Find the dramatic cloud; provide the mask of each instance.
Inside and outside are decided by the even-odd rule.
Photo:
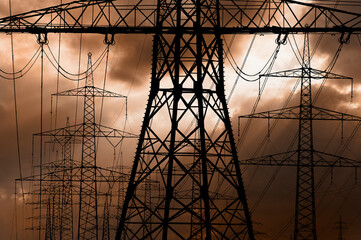
[[[250,207],[254,209],[255,229],[260,232],[256,239],[272,239],[279,234],[279,239],[289,239],[292,234],[296,180],[295,168],[283,167],[278,171],[278,167],[245,167],[243,177]],[[138,134],[141,126],[149,89],[152,52],[152,35],[119,35],[115,37],[116,44],[110,47],[106,89],[128,96],[128,117],[125,130]],[[348,228],[344,235],[349,239],[356,238],[360,235],[361,219],[359,179],[355,181],[354,170],[334,170],[332,175],[328,169],[316,170],[316,183],[321,185],[316,192],[319,239],[326,239],[337,235],[337,230],[332,228],[341,215]],[[14,182],[20,173],[18,165],[13,82],[8,80],[0,79],[0,151],[1,155],[0,168],[0,230],[4,239],[15,239]],[[360,70],[361,46],[359,38],[354,34],[350,39],[350,43],[344,45],[332,72],[354,78],[354,99],[350,104],[350,82],[346,80],[328,80],[316,104],[318,106],[352,114],[359,114],[361,106]],[[31,175],[32,159],[32,134],[40,132],[40,57],[30,72],[24,77],[16,80],[17,105],[19,125],[21,162],[23,176]],[[249,130],[243,145],[239,147],[239,158],[244,159],[252,157],[256,151],[261,155],[286,151],[298,130],[298,121],[281,120],[267,140],[268,120],[254,120]],[[244,66],[243,71],[250,74],[254,74],[261,70],[276,48],[275,40],[276,36],[270,35],[256,37],[248,54],[249,49],[253,36],[224,37],[238,66]],[[247,82],[237,76],[226,58],[226,89],[227,97],[233,92],[229,104],[234,133],[238,135],[238,116],[250,113],[258,96],[259,90],[259,82]],[[340,144],[348,139],[356,124],[344,122],[344,140],[341,140],[341,124],[314,123],[316,148],[333,154]],[[268,79],[267,83],[256,112],[281,108],[295,85],[296,80]],[[79,63],[80,34],[61,34],[60,64],[69,72],[77,74]],[[51,101],[50,95],[57,91],[57,72],[44,55],[44,119],[43,130],[48,130],[55,125],[55,111],[50,119]],[[301,34],[294,37],[290,35],[286,45],[282,45],[272,70],[276,71],[298,68],[299,64],[293,52],[302,51],[303,39]],[[26,64],[39,47],[34,36],[26,34],[14,34],[15,69],[19,70]],[[329,65],[339,45],[338,41],[339,35],[324,35],[312,59],[312,67],[324,70]],[[105,99],[102,124],[123,130],[125,119],[125,105],[123,100],[111,100]],[[86,71],[88,51],[92,53],[94,63],[107,46],[103,44],[104,35],[84,35],[82,35],[80,72]],[[68,115],[72,124],[81,120],[82,102],[80,99],[77,119],[75,119],[76,98],[58,98],[57,127],[64,127]],[[59,1],[28,1],[12,0],[13,14],[57,4]],[[0,69],[8,72],[12,72],[10,44],[10,36],[3,34],[0,39],[1,48]],[[133,158],[137,140],[124,143],[123,153],[124,163],[130,167]],[[346,157],[356,158],[360,156],[360,136],[358,132],[345,152]],[[76,88],[78,84],[76,77],[67,74],[73,81],[60,76],[59,81],[59,91]],[[57,59],[59,38],[59,34],[50,34],[49,39],[49,47],[44,48],[50,58],[50,48]],[[105,58],[94,74],[96,87],[103,87],[105,67]],[[106,165],[113,160],[113,148],[102,149],[102,164]],[[9,15],[8,1],[0,0],[0,17]],[[299,104],[299,85],[288,105],[294,106]],[[314,80],[313,95],[318,91],[322,80]],[[319,36],[311,36],[311,51],[315,48]],[[247,120],[243,119],[240,126],[241,133]],[[266,144],[258,150],[261,141],[266,138]],[[97,106],[99,120],[100,101]],[[258,205],[258,198],[265,195]],[[83,86],[85,81],[80,81],[79,86]],[[55,109],[55,98],[53,98],[53,109]],[[18,212],[22,201],[18,201]],[[296,143],[292,149],[298,148]],[[261,85],[267,80],[262,79]],[[273,183],[267,188],[269,182]]]

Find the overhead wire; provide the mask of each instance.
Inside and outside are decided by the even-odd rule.
[[[259,75],[260,75],[264,72],[266,72],[268,68],[272,63],[277,55],[278,54],[277,47],[275,49],[263,67],[258,72],[253,74],[249,74],[243,71],[244,65],[241,67],[238,66],[230,50],[226,40],[225,41],[225,45],[227,49],[226,48],[225,54],[226,58],[230,64],[236,74],[244,80],[248,82],[252,82],[259,81]],[[249,79],[244,76],[250,77],[254,77],[257,76],[257,78],[253,79]],[[247,51],[247,55],[249,55],[249,51]]]
[[[83,35],[81,32],[79,42],[79,48],[78,65],[78,73],[77,88],[79,88],[80,84],[80,75],[81,65],[82,47]],[[77,94],[76,99],[75,113],[74,120],[74,125],[78,124],[77,123],[77,119],[79,104],[79,97]],[[72,157],[74,160],[75,152],[75,148],[73,152],[72,150]],[[83,16],[82,16],[80,21],[83,22]]]
[[[268,63],[271,61],[271,62],[265,73],[270,72],[273,67],[274,64],[279,52],[280,45],[285,43],[287,38],[287,34],[283,40],[280,40],[281,36],[282,35],[279,35],[276,42],[278,46],[276,48],[274,52],[269,59],[266,64],[262,69],[265,69]],[[248,49],[242,65],[240,69],[238,66],[238,69],[243,70],[249,55],[254,42],[257,35],[254,35],[252,39],[251,43]],[[226,101],[228,103],[232,96],[239,79],[240,75],[238,73],[237,76],[235,83],[234,83],[231,91]],[[259,98],[262,93],[266,84],[267,80],[267,78],[262,85],[263,86],[259,85]],[[220,123],[220,119],[218,119],[217,123],[216,123],[210,136],[212,137],[214,134],[219,123]],[[218,184],[217,190],[221,186],[223,181]],[[229,53],[231,51],[230,50],[227,44],[226,45]],[[234,35],[231,41],[233,42],[234,38]],[[226,56],[227,58],[227,54],[225,54]]]
[[[0,70],[1,73],[4,73],[0,74],[0,78],[6,79],[7,80],[11,80],[11,81],[15,79],[15,80],[23,77],[31,70],[40,55],[40,47],[39,47],[22,69],[18,71],[13,70],[13,72],[7,72],[1,69]],[[6,75],[10,75],[12,76],[4,76]]]
[[[336,53],[332,59],[329,65],[326,67],[325,72],[330,73],[334,67],[336,63],[337,59],[338,59],[341,52],[342,48],[344,44],[345,43],[341,42],[336,52]],[[319,88],[314,97],[313,102],[315,103],[318,99],[320,95],[323,88],[324,88],[325,84],[327,81],[327,77],[323,79],[321,84]],[[352,102],[353,95],[352,86],[351,84],[351,100]],[[352,82],[350,83],[352,84]]]
[[[58,95],[59,91],[60,77],[60,71],[59,71],[61,60],[61,34],[59,31],[58,46],[58,65],[56,83],[55,107],[54,126],[55,130],[57,128],[58,110],[58,101],[59,97]],[[60,5],[62,5],[62,0],[60,0]],[[60,19],[60,27],[62,21],[60,17]],[[52,124],[52,120],[51,118],[51,123],[49,124]],[[51,129],[53,129],[52,126]],[[51,117],[52,119],[52,114]]]
[[[338,58],[342,48],[343,44],[343,42],[339,42],[341,43],[333,58],[328,66],[325,71],[328,72],[330,72],[333,68]],[[291,224],[294,218],[294,215],[287,224],[273,239],[277,239]],[[332,170],[331,168],[322,178],[320,182],[318,183],[316,187],[316,191],[317,191],[325,180]],[[321,91],[324,86],[326,79],[324,79],[321,85],[316,94],[316,96],[313,100],[313,102],[314,104],[317,100],[319,96]],[[312,53],[312,57],[314,55],[315,51],[315,49],[319,46],[319,42],[321,41],[317,41],[316,47]],[[355,128],[353,133],[355,134],[355,130],[357,131],[358,128],[361,124],[359,124],[358,127]],[[342,154],[345,149],[344,147],[342,152]],[[320,40],[322,37],[322,36],[318,39]],[[321,201],[323,200],[322,198]]]
[[[23,180],[22,167],[21,155],[20,146],[20,136],[19,125],[18,114],[17,93],[16,89],[15,72],[15,61],[14,46],[13,33],[10,33],[11,47],[12,70],[13,74],[13,89],[14,103],[15,123],[16,133],[16,137],[17,147],[16,145],[17,150],[17,154],[19,173],[22,195],[23,200],[25,199],[24,192],[24,188],[22,178]],[[9,0],[9,8],[10,16],[12,16],[12,7],[11,0]]]
[[[350,143],[351,139],[353,139],[353,138],[361,125],[360,121],[356,126],[351,134],[351,135],[344,144],[339,145],[338,150],[337,148],[336,153],[338,156],[342,156],[344,153],[344,152]],[[327,72],[331,72],[335,65],[337,60],[338,59],[342,48],[345,42],[341,41],[340,40],[340,44],[334,56],[330,62],[331,63],[327,66],[325,71]],[[326,77],[321,84],[320,88],[319,88],[313,101],[313,104],[316,104],[315,103],[319,97],[322,89],[323,89],[324,86],[326,81]],[[324,176],[320,183],[323,183],[326,177],[331,173],[332,169],[330,169]],[[351,102],[352,100],[352,92],[351,94]],[[330,143],[331,139],[329,142]]]
[[[103,82],[103,90],[105,90],[106,83],[107,77],[108,64],[109,56],[109,46],[110,46],[108,43],[107,47],[107,51],[105,63],[104,79]],[[101,125],[102,121],[103,110],[104,104],[104,96],[102,96],[101,99],[100,113],[99,118],[99,125]],[[96,149],[98,149],[98,147],[100,139],[98,137],[97,141],[97,145]],[[91,68],[93,67],[91,66],[90,66]]]
[[[45,50],[44,53],[51,64],[57,71],[58,67],[61,71],[58,72],[65,78],[72,81],[79,81],[83,80],[87,78],[89,73],[87,73],[87,71],[77,74],[74,74],[67,71],[58,63],[56,59],[51,59],[51,57],[54,58],[54,56],[50,48],[48,48],[50,53],[50,57]],[[94,69],[94,71],[98,68],[104,59],[106,55],[107,48],[104,49],[104,50],[97,59],[95,63],[94,65],[93,63]],[[71,77],[67,75],[71,75],[73,77]],[[78,78],[73,78],[76,77]]]
[[[244,67],[249,56],[251,50],[253,46],[255,39],[257,35],[255,34],[252,39],[251,43],[248,49],[245,57],[241,67],[239,68],[238,66],[238,69],[243,70]],[[237,73],[237,77],[235,82],[232,87],[231,91],[227,99],[226,98],[226,102],[227,104],[230,100],[232,96],[236,86],[239,80],[240,77]],[[275,54],[269,58],[273,60],[268,68],[270,72],[273,67],[274,63],[274,62],[277,57],[279,50],[278,48],[278,51],[276,46]],[[211,134],[210,133],[211,138],[214,134],[220,122],[220,120],[219,118],[215,125]],[[262,90],[262,93],[265,85],[265,83],[268,81],[265,81],[262,87],[260,85],[259,90],[259,97],[261,93]],[[219,189],[224,179],[219,183],[217,189]],[[232,37],[231,42],[233,42],[235,36],[233,34],[233,39]],[[226,46],[229,52],[230,49],[226,43]],[[267,65],[269,61],[268,60],[265,66],[267,66]],[[225,52],[225,54],[227,58],[227,54]],[[280,43],[281,43],[281,41],[277,42]],[[225,42],[226,42],[225,38],[224,41]],[[264,69],[265,67],[261,68]],[[262,16],[264,14],[263,12]]]
[[[39,43],[41,47],[41,57],[40,82],[40,89],[41,93],[40,102],[40,153],[39,157],[40,161],[40,169],[39,196],[39,201],[41,204],[42,200],[42,176],[43,156],[43,112],[44,87],[44,46],[45,42],[41,42],[39,39]],[[42,212],[41,214],[42,207],[40,207],[39,210],[39,226],[43,226],[42,225],[42,216],[41,218]],[[39,229],[39,240],[41,240],[41,227]],[[40,40],[40,35],[39,38]]]
[[[138,72],[138,67],[139,69],[141,59],[143,54],[147,35],[145,35],[143,41],[142,46],[141,48],[139,57],[137,62],[136,69],[134,72],[132,79],[132,81],[127,93],[125,96],[126,96],[126,106],[125,104],[126,110],[126,117],[125,121],[124,130],[125,130],[127,118],[128,118],[127,113],[127,99],[130,94],[130,93],[135,82],[136,76]],[[123,107],[117,116],[115,120],[116,121],[118,120],[123,110]]]
[[[262,84],[261,84],[259,89],[259,93],[256,99],[252,109],[250,114],[254,114],[257,108],[262,96],[262,94],[265,88],[269,77],[266,77]],[[241,135],[238,137],[237,148],[240,149],[246,137],[246,135],[250,127],[252,120],[253,119],[249,118],[246,123]],[[275,54],[273,60],[265,73],[266,76],[270,73],[275,63],[281,44],[277,44],[276,50],[277,54]]]
[[[335,219],[336,215],[340,215],[339,214],[345,203],[350,198],[352,191],[356,188],[356,184],[353,184],[351,187],[351,189],[348,189],[346,193],[346,196],[342,197],[342,203],[334,213],[332,217],[331,217],[326,225],[327,226],[328,226],[332,223],[330,222]],[[347,184],[347,183],[352,177],[352,175],[350,175],[344,183],[342,187],[343,189]],[[327,230],[327,228],[322,229],[324,230],[319,231],[319,236]],[[340,195],[337,195],[338,198]],[[336,198],[336,196],[334,197],[335,198]],[[329,210],[328,208],[327,210]]]
[[[275,174],[276,176],[280,169],[280,167],[278,167],[275,172],[266,186],[264,190],[256,202],[256,203],[252,209],[251,211],[254,211],[257,207],[267,191],[268,191],[269,188],[271,183],[275,178]],[[339,48],[329,66],[326,70],[328,69],[328,70],[332,69],[337,59],[340,52],[340,48]],[[312,53],[312,57],[319,45],[322,38],[322,34],[321,36],[318,40],[314,49]],[[296,52],[293,48],[292,44],[290,41],[290,45],[299,63],[300,63],[300,61],[297,56]],[[292,35],[294,41],[297,48],[298,53],[300,54],[300,52],[297,46],[297,42],[295,40],[294,36]],[[297,134],[292,142],[294,143],[290,145],[289,148],[290,149],[295,142],[296,137],[297,139]],[[284,105],[284,107],[287,106],[291,96],[290,95],[287,101],[286,100],[286,105]],[[258,154],[255,154],[262,148],[260,147],[258,149],[253,156],[253,157]],[[296,89],[295,87],[299,84],[297,83],[293,90],[292,96]],[[317,92],[317,97],[318,97],[322,88]],[[264,141],[262,142],[264,143],[259,145],[262,146],[263,146],[266,141]],[[272,125],[274,126],[278,121],[277,121]],[[266,136],[264,140],[268,138]]]
[[[274,181],[276,176],[280,170],[281,166],[278,166],[274,173],[268,182],[266,186],[257,200],[251,211],[255,211],[270,187],[272,182]],[[300,81],[299,78],[287,99],[281,109],[284,109],[289,103],[299,84]],[[267,136],[263,138],[263,140],[257,149],[254,153],[252,157],[253,158],[257,155],[267,141],[268,136]],[[338,56],[339,56],[339,51],[338,49],[335,55],[335,57],[331,60],[332,64],[329,65],[328,69],[331,70],[335,64]],[[296,134],[293,139],[290,145],[289,146],[287,151],[290,151],[297,140],[298,134]],[[276,119],[270,128],[270,132],[272,132],[277,123],[278,123],[279,119]],[[317,93],[318,97],[322,89],[318,89]],[[313,103],[314,105],[317,100],[317,98],[316,98]]]
[[[106,83],[107,77],[108,64],[109,58],[109,44],[107,47],[107,51],[105,63],[104,82],[103,80],[103,90],[105,90]],[[101,100],[101,105],[100,112],[99,123],[101,126],[103,111],[104,101],[104,97],[102,97]]]
[[[290,101],[292,97],[297,89],[298,84],[299,86],[300,80],[298,80],[294,86],[290,94],[283,105],[283,106],[281,109],[287,108],[286,107]],[[253,154],[253,157],[255,157],[260,149],[266,142],[268,136],[263,140],[263,144],[260,144],[260,146],[257,151]],[[315,96],[317,96],[314,102],[318,100],[317,99],[322,89],[319,89]],[[279,121],[277,119],[272,126],[271,128],[271,132],[274,126],[275,128],[275,124]],[[293,49],[294,54],[295,52],[295,57],[296,57],[299,63],[301,63],[301,62],[298,58],[296,53]],[[336,53],[336,56],[340,55],[339,54],[339,49]],[[335,60],[330,61],[333,62],[333,67],[335,63]],[[297,52],[300,53],[300,51],[297,47]],[[296,42],[293,35],[292,35],[295,42],[296,44]],[[329,70],[333,68],[328,67]],[[291,41],[290,44],[291,45],[292,45]],[[332,58],[335,59],[335,58],[336,57]],[[297,44],[295,45],[297,46]],[[331,67],[331,64],[330,65]]]
[[[291,33],[293,34],[290,34],[292,38],[291,40],[290,38],[289,44],[290,42],[290,46],[294,54],[294,55],[300,66],[302,66],[302,55],[299,48],[294,35],[296,34]],[[292,41],[293,39],[294,43],[295,46],[292,45]]]

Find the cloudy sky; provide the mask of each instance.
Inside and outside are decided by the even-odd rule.
[[[125,106],[122,100],[105,100],[102,118],[102,124],[137,134],[139,133],[148,94],[150,79],[152,35],[118,35],[115,40],[116,44],[110,47],[108,70],[106,74],[106,89],[128,96],[128,118],[125,120]],[[255,224],[255,229],[259,232],[258,239],[289,239],[292,233],[296,179],[296,172],[294,168],[258,167],[248,167],[243,169],[243,178],[245,183],[247,196]],[[329,169],[317,169],[316,174],[317,223],[319,239],[336,239],[337,233],[336,224],[341,214],[346,227],[344,235],[346,239],[355,239],[361,235],[361,177],[355,178],[354,169],[335,170],[331,175]],[[20,240],[23,234],[20,230],[23,220],[15,217],[22,207],[14,204],[14,180],[20,177],[15,120],[14,81],[0,78],[0,99],[0,232],[5,239],[16,239],[17,233]],[[41,102],[40,73],[41,65],[39,57],[28,73],[15,81],[19,129],[21,171],[23,177],[31,175],[32,157],[32,134],[40,132]],[[350,101],[350,82],[345,80],[327,80],[316,105],[337,111],[360,115],[361,91],[360,67],[361,43],[357,35],[352,35],[350,43],[343,46],[333,72],[354,78],[354,99]],[[253,74],[261,70],[276,48],[274,35],[243,36],[227,36],[225,39],[238,66],[244,65],[244,73]],[[60,42],[60,62],[63,68],[72,73],[78,73],[79,58],[82,72],[86,69],[87,53],[92,52],[94,62],[99,57],[106,47],[103,43],[103,36],[89,34],[83,36],[72,34],[62,34]],[[237,76],[230,63],[226,60],[226,94],[231,96],[229,104],[234,133],[242,132],[247,120],[242,120],[239,128],[236,116],[250,114],[258,96],[259,82],[247,82]],[[352,123],[345,123],[343,132],[345,140],[341,141],[341,125],[337,123],[314,123],[315,148],[335,155],[339,146],[347,140],[356,125]],[[296,79],[269,79],[256,111],[265,111],[282,107],[296,83]],[[257,156],[286,151],[297,130],[297,122],[281,120],[265,144],[257,152]],[[312,35],[310,46],[315,52],[312,59],[312,67],[323,70],[329,65],[339,46],[338,35]],[[57,71],[44,56],[44,90],[43,131],[55,126],[54,109],[52,119],[50,114],[51,106],[50,94],[57,92]],[[267,120],[254,120],[239,148],[240,160],[252,157],[267,134]],[[26,34],[13,34],[15,71],[22,69],[39,48],[34,35]],[[299,67],[293,50],[302,52],[303,36],[290,36],[286,44],[281,46],[273,71],[290,69]],[[72,125],[75,121],[75,113],[76,99],[68,98],[58,98],[56,127],[63,127],[68,115]],[[7,72],[12,72],[11,36],[3,33],[0,38],[0,70]],[[22,12],[57,4],[57,1],[33,1],[25,4],[19,0],[12,0],[13,13]],[[360,155],[360,141],[361,133],[357,132],[344,153],[346,157],[358,159]],[[129,141],[121,151],[124,164],[131,166],[136,141]],[[59,34],[51,34],[45,52],[57,56],[59,51]],[[105,61],[103,61],[95,73],[95,85],[102,88],[105,72]],[[58,90],[62,91],[77,87],[77,81],[72,81],[60,76]],[[0,17],[8,16],[9,12],[9,1],[0,0]],[[288,106],[298,105],[299,100],[299,89],[298,87]],[[322,81],[317,79],[312,86],[316,93]],[[104,149],[105,158],[112,158],[112,152]],[[2,72],[2,76],[9,76]]]

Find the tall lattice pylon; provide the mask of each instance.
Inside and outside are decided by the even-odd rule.
[[[342,79],[350,80],[351,78],[311,68],[311,64],[309,46],[309,34],[305,32],[304,39],[304,44],[302,62],[301,68],[266,74],[267,77],[300,78],[301,87],[300,94],[300,105],[298,106],[241,116],[238,118],[254,118],[277,119],[295,119],[299,121],[298,134],[298,145],[297,150],[272,155],[249,159],[240,162],[244,165],[291,166],[297,167],[296,197],[294,231],[293,240],[317,240],[316,227],[315,185],[314,182],[314,167],[357,167],[361,166],[361,162],[330,154],[318,151],[314,149],[313,140],[313,120],[328,120],[351,121],[361,122],[361,117],[355,116],[334,111],[314,106],[312,102],[311,79],[317,78]]]
[[[44,176],[47,175],[44,185],[43,193],[39,193],[45,197],[46,213],[45,239],[55,239],[72,240],[74,235],[73,220],[74,219],[73,212],[73,174],[72,174],[74,162],[72,158],[72,147],[75,143],[79,143],[76,139],[72,138],[70,130],[69,116],[66,122],[66,126],[64,129],[64,136],[46,143],[61,144],[61,158],[38,167],[43,169]],[[40,202],[40,209],[43,203]],[[42,219],[40,215],[38,219]]]
[[[217,29],[220,25],[219,1],[211,0],[209,1],[160,1],[158,5],[156,26],[163,28],[171,27],[178,30],[167,33],[156,32],[153,42],[153,57],[151,87],[143,123],[137,148],[117,235],[117,239],[193,239],[202,234],[207,239],[254,239],[250,215],[248,207],[239,164],[225,96],[224,85],[223,45],[220,33],[203,34],[202,29],[210,28]],[[142,190],[147,181],[156,179],[160,172],[160,188],[158,200],[152,191],[152,205],[145,202]],[[188,32],[181,30],[190,26],[199,30]],[[189,198],[192,189],[200,189]],[[200,177],[194,175],[194,171],[200,171]],[[215,128],[216,121],[220,122],[219,127]],[[199,224],[196,229],[193,224]]]
[[[201,230],[207,239],[214,238],[233,238],[237,237],[254,238],[232,132],[224,92],[223,53],[221,35],[227,34],[324,32],[361,32],[361,14],[295,1],[256,1],[252,2],[208,0],[204,1],[195,0],[167,1],[160,0],[153,3],[141,0],[131,1],[126,5],[107,0],[72,1],[73,2],[7,17],[0,19],[0,32],[24,32],[38,34],[46,34],[52,32],[75,33],[95,33],[107,35],[122,34],[154,34],[152,73],[152,84],[135,159],[131,180],[128,189],[118,231],[118,239],[123,235],[138,238],[140,234],[139,228],[145,228],[149,238],[175,236],[182,238],[190,238],[189,233],[178,229],[189,229],[190,215],[197,217],[203,224]],[[147,178],[153,178],[154,168],[161,172],[162,184],[159,203],[152,203],[152,208],[139,201],[137,188]],[[199,196],[192,201],[179,200],[188,198],[178,195],[187,188],[180,190],[181,186],[187,185],[187,181],[196,183],[201,190]],[[192,164],[185,168],[183,163],[191,162],[195,151],[199,156],[193,165],[198,164],[202,173],[201,181],[196,181],[192,176]],[[202,215],[195,214],[190,206],[196,201],[202,201]],[[147,230],[145,220],[140,216],[150,216],[155,221],[152,230]],[[194,145],[195,131],[200,130],[200,148]],[[213,132],[212,122],[220,120],[220,127]],[[183,170],[183,175],[173,174],[173,167]],[[149,161],[143,160],[142,155],[148,151],[151,157]],[[223,194],[222,189],[228,189],[227,194]],[[143,215],[143,210],[151,212]],[[59,18],[61,24],[55,24]],[[185,126],[193,122],[190,128]]]
[[[81,169],[81,177],[79,203],[78,239],[98,239],[98,203],[97,194],[96,153],[95,130],[95,102],[93,73],[92,68],[91,55],[89,55],[88,62],[88,71],[84,89],[84,106],[83,125],[84,123],[83,131],[82,146]]]
[[[95,122],[95,97],[106,97],[125,98],[125,96],[98,88],[94,86],[91,54],[89,54],[85,86],[51,95],[66,96],[79,96],[84,97],[84,113],[82,122],[71,127],[68,120],[66,127],[42,132],[34,135],[52,138],[50,143],[59,143],[62,148],[62,160],[52,161],[41,166],[41,174],[24,178],[20,180],[35,183],[42,182],[42,189],[36,189],[32,192],[27,193],[39,198],[31,200],[30,204],[36,205],[36,209],[45,209],[45,217],[40,214],[34,217],[38,220],[38,225],[30,228],[38,232],[39,239],[62,239],[66,240],[81,239],[110,239],[116,227],[115,216],[110,216],[111,209],[118,206],[112,205],[112,196],[116,200],[117,196],[116,192],[125,190],[121,186],[127,179],[127,175],[115,169],[109,169],[98,166],[96,162],[96,151],[95,138],[105,138],[114,147],[118,146],[124,138],[138,138],[138,136],[127,132],[103,126]],[[81,143],[81,161],[72,161],[72,147],[73,143]],[[99,222],[103,216],[103,225]],[[100,207],[104,204],[104,208]],[[76,226],[73,222],[77,222]]]
[[[313,142],[312,113],[311,70],[309,44],[309,36],[306,32],[304,41],[301,84],[300,103],[300,112],[298,138],[298,153],[297,176],[295,220],[294,240],[303,239],[317,239],[316,231],[315,204],[314,173],[314,149]]]
[[[112,129],[108,129],[108,133],[99,130],[104,127],[95,123],[95,97],[116,97],[125,98],[125,96],[101,89],[94,86],[93,69],[91,58],[91,53],[88,54],[87,74],[84,87],[83,87],[62,92],[55,94],[58,96],[80,96],[84,97],[84,106],[83,121],[80,127],[79,131],[82,137],[82,153],[80,167],[79,211],[78,218],[78,234],[77,239],[99,239],[99,228],[98,197],[98,182],[99,174],[96,159],[96,138],[103,135],[106,137],[112,137],[112,133],[119,133]],[[119,136],[124,137],[125,136],[124,131]],[[130,137],[135,137],[130,134],[126,134]],[[101,131],[101,135],[97,134]]]
[[[69,128],[70,128],[69,118],[67,118],[66,127],[67,131],[66,132],[65,141],[63,147],[63,155],[62,168],[63,177],[62,175],[63,183],[61,198],[61,204],[60,225],[61,229],[60,234],[60,239],[68,240],[74,239],[73,222],[74,217],[73,216],[73,190],[72,181],[74,162],[72,158],[72,142],[75,142],[70,134]]]

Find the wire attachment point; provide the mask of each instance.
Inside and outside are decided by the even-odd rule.
[[[340,37],[339,40],[340,43],[343,44],[349,44],[350,42],[351,32],[346,32],[348,33],[343,32]]]
[[[50,42],[48,40],[47,33],[39,33],[37,36],[37,43],[42,45],[46,45]]]
[[[288,33],[287,33],[283,35],[280,33],[277,38],[276,40],[276,44],[280,45],[283,44],[281,45],[286,45],[287,43]]]
[[[103,43],[109,45],[113,45],[115,44],[114,35],[115,34],[105,34],[105,37],[103,42],[105,42]]]

